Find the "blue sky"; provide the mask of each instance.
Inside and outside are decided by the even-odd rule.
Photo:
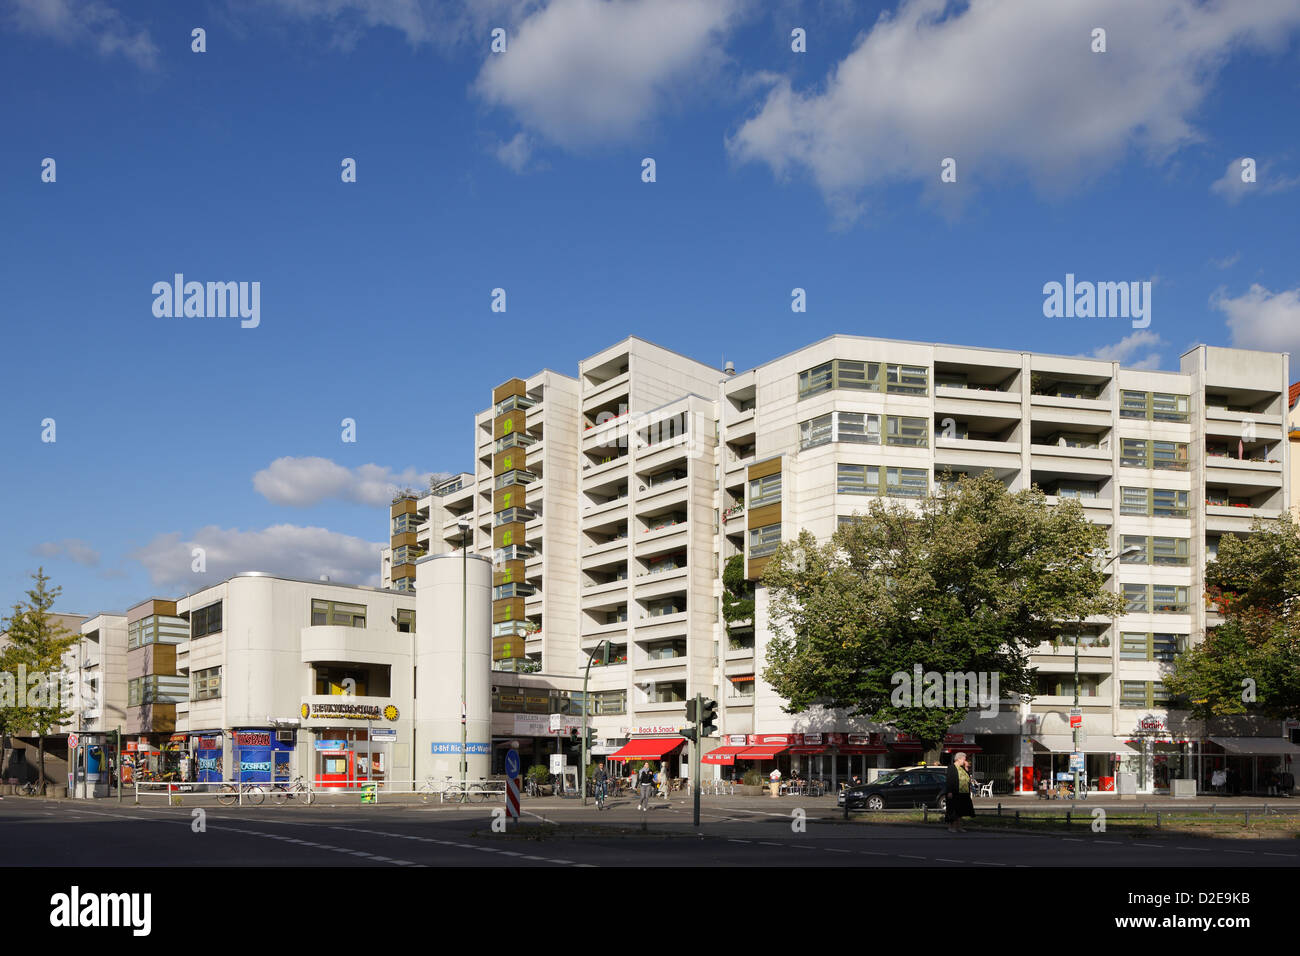
[[[61,608],[87,613],[185,592],[244,568],[374,584],[390,487],[471,466],[471,417],[501,380],[547,367],[573,375],[578,360],[632,333],[710,363],[749,367],[835,332],[1118,357],[1126,364],[1170,369],[1195,342],[1292,351],[1300,341],[1300,263],[1294,246],[1300,202],[1300,8],[1291,0],[1241,4],[1114,0],[862,3],[723,0],[483,0],[473,3],[378,0],[216,0],[183,5],[148,0],[12,0],[0,6],[0,271],[4,292],[0,389],[0,603],[12,604],[39,563],[65,588]],[[1096,281],[1153,281],[1152,325],[1136,332],[1125,319],[1045,319],[1042,286],[1069,274]],[[245,330],[237,319],[155,317],[152,286],[180,272],[189,280],[260,282],[260,325]],[[530,333],[523,348],[487,335],[501,319]],[[192,546],[207,548],[209,575],[190,572]],[[808,312],[791,314],[791,288],[807,289]],[[507,290],[507,316],[489,311],[495,287]],[[340,181],[343,158],[357,160],[357,183]],[[341,419],[356,419],[357,442],[341,442]],[[957,182],[940,183],[940,163],[956,159]],[[1256,182],[1240,182],[1241,158],[1255,160]],[[642,158],[655,158],[656,183],[641,182]],[[805,30],[807,53],[792,51],[792,29]],[[206,52],[192,52],[193,28],[206,30]],[[506,52],[489,50],[496,27],[505,30]],[[1092,51],[1094,28],[1106,29],[1106,52]],[[41,181],[44,158],[55,159],[55,182]],[[55,419],[55,442],[41,441],[45,418]]]

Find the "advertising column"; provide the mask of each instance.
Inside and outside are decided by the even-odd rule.
[[[456,553],[423,558],[418,564],[419,587],[416,594],[418,692],[416,697],[418,750],[415,770],[420,781],[430,776],[439,785],[449,777],[459,781],[463,715],[468,766],[465,778],[473,782],[489,774],[491,765],[491,628],[492,562],[483,557]],[[461,696],[462,678],[466,688],[463,713]],[[462,604],[462,592],[469,596]],[[467,651],[462,656],[462,640]]]

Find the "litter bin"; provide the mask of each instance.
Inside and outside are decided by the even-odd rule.
[[[372,804],[376,802],[376,788],[375,784],[372,783],[363,785],[361,796],[361,804]]]

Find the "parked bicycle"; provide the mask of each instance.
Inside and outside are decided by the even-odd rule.
[[[306,805],[311,805],[314,801],[315,796],[313,790],[305,784],[303,777],[299,775],[288,785],[281,784],[274,787],[272,791],[272,799],[277,806],[282,805],[288,800],[297,800]]]
[[[266,794],[265,790],[261,785],[253,783],[246,784],[223,784],[218,794],[218,802],[225,806],[231,806],[238,802],[248,803],[255,806],[260,805],[264,802]]]
[[[32,780],[22,785],[19,789],[20,794],[30,796],[40,795],[41,789],[39,782]]]

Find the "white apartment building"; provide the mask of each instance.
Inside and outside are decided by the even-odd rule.
[[[589,705],[601,748],[660,754],[682,773],[688,749],[679,742],[686,700],[701,692],[722,704],[722,737],[705,743],[711,770],[728,773],[778,764],[833,779],[916,759],[916,741],[835,713],[788,714],[762,674],[769,628],[761,571],[777,544],[805,528],[824,538],[875,495],[904,501],[926,495],[946,474],[992,472],[1013,491],[1037,484],[1052,500],[1079,498],[1088,517],[1111,530],[1110,587],[1125,597],[1128,611],[1117,620],[1099,619],[1034,654],[1039,691],[1026,706],[1008,701],[995,719],[972,719],[954,729],[946,748],[973,751],[983,771],[1015,783],[1063,769],[1073,745],[1067,717],[1074,698],[1074,644],[1079,643],[1079,680],[1089,776],[1097,780],[1132,771],[1145,792],[1251,754],[1241,731],[1199,727],[1167,709],[1160,679],[1175,654],[1215,622],[1201,601],[1204,566],[1224,532],[1247,533],[1252,518],[1276,518],[1292,500],[1287,431],[1289,364],[1284,354],[1201,346],[1184,354],[1177,372],[1126,369],[1110,361],[836,335],[740,374],[717,370],[633,336],[580,362],[576,380],[548,371],[500,385],[475,422],[476,478],[445,498],[444,535],[458,515],[472,515],[475,551],[494,558],[494,735],[509,712],[524,713],[515,736],[534,728],[546,686],[569,712],[580,710],[580,680],[592,656]],[[754,619],[727,623],[720,614],[723,570],[735,555],[756,587]],[[510,671],[538,668],[529,695]],[[1289,743],[1265,750],[1282,760],[1298,749]],[[518,662],[520,635],[529,665]]]

